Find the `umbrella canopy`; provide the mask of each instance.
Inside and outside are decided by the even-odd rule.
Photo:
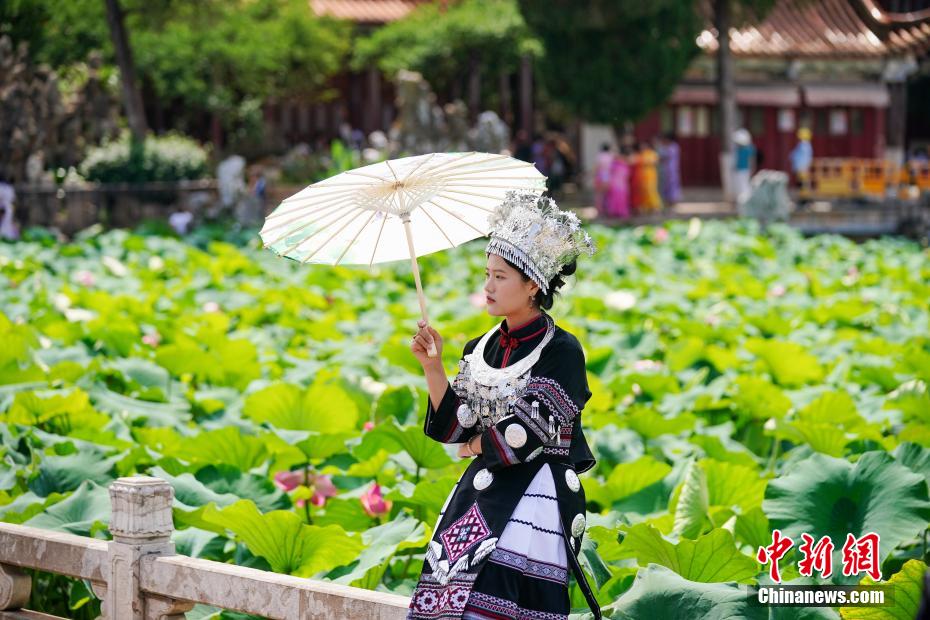
[[[507,192],[513,190],[544,192],[546,178],[531,164],[504,155],[475,152],[460,153],[435,153],[380,162],[344,172],[309,186],[285,200],[267,217],[260,233],[264,246],[281,256],[304,263],[367,265],[405,259],[411,259],[423,318],[428,321],[416,257],[453,247],[488,234],[488,218],[504,200]]]

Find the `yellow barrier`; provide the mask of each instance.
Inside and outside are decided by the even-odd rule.
[[[813,160],[811,170],[812,184],[811,193],[819,197],[848,197],[855,194],[855,170],[853,160],[840,158],[822,158]]]
[[[889,195],[896,195],[903,199],[914,198],[921,192],[930,192],[930,163],[911,161],[902,166],[898,166],[889,161],[881,159],[849,158],[815,158],[812,163],[808,178],[800,177],[801,185],[799,192],[801,198],[883,198]]]

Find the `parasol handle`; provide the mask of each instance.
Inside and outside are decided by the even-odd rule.
[[[404,225],[408,247],[410,253],[411,261],[422,318],[427,325],[429,323],[427,313],[424,294],[422,288],[420,274],[416,258],[410,226],[409,214],[402,214],[402,220]],[[435,346],[435,342],[431,341],[427,352],[429,357],[435,358],[438,353]]]

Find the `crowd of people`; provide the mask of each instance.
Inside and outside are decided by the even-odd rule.
[[[532,141],[526,131],[520,129],[516,134],[512,150],[513,157],[523,161],[532,162],[539,171],[547,177],[547,194],[558,197],[566,180],[574,178],[577,168],[577,157],[565,137],[554,131],[544,136],[539,134],[534,135]]]
[[[611,218],[627,219],[637,214],[655,212],[681,201],[680,160],[680,150],[673,134],[666,134],[655,138],[651,141],[639,141],[632,144],[625,144],[617,150],[607,143],[603,144],[597,158],[594,175],[595,204],[599,215]]]

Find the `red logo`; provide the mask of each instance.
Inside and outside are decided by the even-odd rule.
[[[877,533],[869,532],[858,538],[851,533],[847,534],[846,541],[842,548],[843,562],[842,572],[844,576],[855,576],[864,571],[876,582],[881,580],[879,547],[880,537]],[[811,577],[816,569],[823,578],[827,578],[833,573],[832,556],[835,546],[830,537],[826,536],[815,542],[815,538],[807,533],[801,533],[803,541],[799,548],[803,557],[798,563],[800,575]],[[762,564],[770,564],[769,568],[771,579],[776,583],[780,583],[781,579],[777,561],[787,554],[795,543],[791,538],[783,535],[777,528],[772,534],[772,544],[759,548],[755,558]]]

